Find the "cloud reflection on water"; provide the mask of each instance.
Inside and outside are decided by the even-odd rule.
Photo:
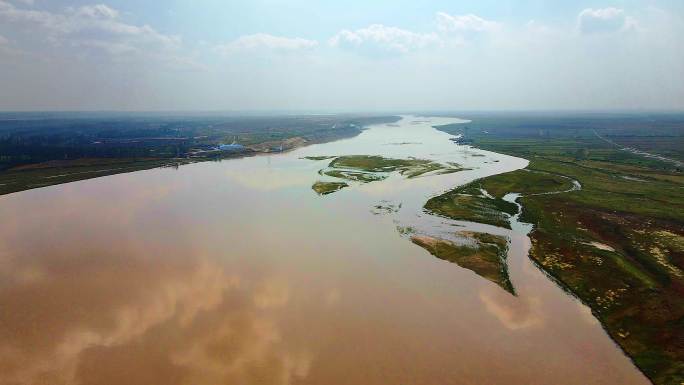
[[[204,384],[227,383],[250,383],[289,384],[293,377],[306,377],[313,357],[304,349],[290,350],[283,343],[277,317],[279,310],[288,305],[290,293],[287,281],[266,276],[247,279],[232,274],[219,265],[205,260],[186,260],[156,261],[146,258],[122,256],[104,261],[92,258],[78,258],[72,261],[29,261],[29,266],[23,266],[21,261],[13,261],[15,271],[41,271],[29,279],[21,278],[0,290],[2,336],[0,344],[0,359],[3,375],[0,383],[34,384],[39,383],[61,384],[78,383],[118,384],[183,383]],[[144,370],[135,370],[142,365],[152,365]]]
[[[507,328],[511,330],[516,330],[529,328],[543,324],[544,320],[541,305],[540,299],[533,296],[512,297],[510,294],[501,290],[483,290],[479,293],[479,297],[484,305],[486,310],[493,315]]]

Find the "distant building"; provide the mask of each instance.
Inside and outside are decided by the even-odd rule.
[[[230,144],[219,144],[215,149],[219,151],[224,151],[233,152],[242,151],[246,149],[246,147],[240,144],[236,143],[232,143]]]

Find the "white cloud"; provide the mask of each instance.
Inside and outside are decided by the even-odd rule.
[[[442,12],[437,12],[437,25],[439,30],[444,33],[453,32],[494,32],[500,29],[501,25],[496,22],[487,20],[473,14],[461,15],[452,15]]]
[[[362,48],[378,49],[391,52],[404,53],[417,49],[433,45],[439,43],[440,39],[435,33],[422,34],[394,27],[390,27],[380,24],[375,24],[368,27],[355,30],[356,31],[344,30],[339,32],[329,40],[329,44],[334,47],[353,48]]]
[[[57,13],[19,8],[5,1],[0,0],[0,19],[17,25],[30,33],[34,33],[36,28],[42,28],[47,40],[59,45],[99,47],[108,52],[125,52],[138,51],[142,52],[152,49],[165,49],[177,47],[181,42],[179,37],[164,34],[147,25],[139,26],[126,23],[119,19],[119,12],[105,5],[91,5],[74,8],[67,8],[65,12]]]
[[[578,29],[580,33],[586,34],[599,33],[614,32],[631,28],[636,24],[635,20],[627,16],[623,10],[616,8],[610,7],[599,9],[587,8],[580,12],[578,16]]]
[[[1,35],[0,36],[0,55],[5,56],[17,56],[22,54],[25,53],[15,47],[10,41],[10,40],[5,37]]]
[[[301,38],[292,38],[272,35],[264,33],[259,33],[255,34],[241,36],[234,40],[226,44],[219,45],[215,48],[217,52],[228,54],[238,51],[251,50],[291,51],[314,48],[318,45],[318,41]]]
[[[136,25],[124,21],[119,11],[104,4],[87,5],[76,7],[67,7],[60,11],[47,11],[22,7],[0,0],[0,24],[11,24],[14,32],[22,35],[22,47],[15,48],[27,53],[34,52],[45,58],[48,54],[57,57],[68,56],[80,59],[104,60],[114,63],[156,63],[159,67],[175,71],[180,70],[203,71],[207,67],[196,61],[183,44],[181,37],[163,33],[148,25]]]
[[[380,24],[376,24],[352,31],[344,29],[339,32],[329,40],[329,44],[334,47],[364,49],[370,52],[379,51],[398,53],[406,53],[418,49],[435,46],[446,47],[455,45],[461,45],[468,36],[472,37],[473,34],[498,32],[503,27],[499,23],[484,19],[474,14],[458,15],[451,15],[439,11],[436,15],[437,30],[429,33],[419,33],[394,27],[390,27]]]
[[[95,5],[89,5],[76,8],[69,8],[68,10],[76,16],[79,17],[97,18],[110,19],[114,19],[118,17],[119,13],[117,10],[113,9],[106,5],[102,4]]]
[[[44,25],[53,25],[57,23],[55,19],[50,13],[30,10],[24,10],[16,8],[13,4],[0,0],[0,18],[10,22],[27,22]]]
[[[132,108],[182,108],[209,109],[238,108],[365,109],[369,106],[386,109],[513,108],[578,108],[683,107],[684,20],[680,13],[647,7],[588,9],[575,12],[565,20],[539,18],[529,23],[487,18],[483,15],[434,13],[429,29],[391,23],[341,28],[324,40],[313,41],[302,35],[277,36],[264,33],[249,34],[217,44],[204,35],[189,44],[179,37],[132,20],[133,16],[103,4],[60,8],[40,0],[32,8],[16,0],[0,0],[0,31],[10,42],[0,45],[0,74],[4,74],[0,91],[0,106],[84,106]],[[45,87],[65,90],[53,96]],[[230,60],[221,60],[217,52],[228,53]],[[95,90],[93,84],[108,85]],[[180,81],[184,92],[178,94]],[[177,70],[187,71],[178,77]]]

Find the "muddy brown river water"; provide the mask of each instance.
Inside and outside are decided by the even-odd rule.
[[[123,174],[0,196],[0,384],[328,384],[640,384],[648,382],[614,343],[586,307],[560,289],[528,260],[528,226],[516,222],[512,230],[439,218],[422,213],[422,206],[429,197],[480,177],[523,168],[528,161],[454,144],[432,125],[460,122],[449,118],[420,118],[407,116],[396,125],[374,125],[355,138],[306,147],[288,153]],[[457,265],[434,258],[397,231],[397,226],[412,226],[416,231],[447,236],[460,229],[485,231],[510,237],[509,268],[517,296]],[[422,158],[456,162],[474,170],[410,179],[395,175],[383,181],[353,186],[330,195],[319,197],[310,188],[327,162],[300,159],[305,156],[350,154]],[[371,208],[384,201],[402,205],[399,212],[375,215]]]

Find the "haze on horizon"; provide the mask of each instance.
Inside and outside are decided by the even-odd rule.
[[[238,2],[177,0],[164,3],[127,0],[70,0],[0,0],[0,111],[39,110],[389,110],[481,110],[684,109],[684,2],[671,0],[573,1],[433,1],[321,2],[265,0]]]

